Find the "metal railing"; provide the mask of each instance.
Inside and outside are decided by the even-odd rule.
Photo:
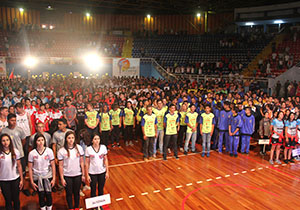
[[[151,63],[159,73],[161,76],[167,80],[177,79],[177,76],[171,73],[166,71],[154,58],[141,58],[141,62],[147,63]]]

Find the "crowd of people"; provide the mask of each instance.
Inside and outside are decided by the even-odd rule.
[[[32,188],[39,196],[39,204],[42,209],[52,210],[52,202],[51,191],[65,188],[68,209],[78,209],[82,186],[86,189],[91,188],[91,197],[96,196],[96,188],[98,188],[98,195],[102,195],[105,181],[109,176],[107,155],[110,150],[126,148],[135,145],[139,148],[141,142],[144,162],[161,156],[165,161],[173,150],[174,158],[179,159],[178,153],[200,153],[202,157],[210,157],[210,151],[215,150],[221,154],[227,154],[233,157],[238,157],[238,152],[245,155],[250,154],[250,139],[270,139],[269,164],[281,164],[281,159],[287,164],[295,161],[291,151],[299,146],[300,128],[299,110],[300,104],[300,96],[292,96],[284,98],[273,97],[262,91],[260,86],[246,85],[243,80],[226,81],[222,78],[200,82],[185,80],[170,81],[151,78],[117,78],[107,77],[100,79],[86,79],[54,76],[48,79],[39,78],[27,80],[20,78],[9,80],[4,79],[0,83],[0,130],[1,134],[0,155],[0,171],[6,171],[0,175],[0,184],[6,203],[6,209],[20,209],[19,190],[23,190],[24,194],[29,195],[28,190],[24,190],[24,177],[27,170]],[[196,144],[202,142],[202,151],[197,150]],[[264,148],[260,147],[260,155],[266,155]],[[283,158],[279,157],[283,148]]]
[[[180,74],[209,75],[216,75],[223,74],[223,75],[232,73],[233,74],[240,74],[245,66],[242,63],[235,60],[230,57],[222,56],[219,61],[215,62],[208,62],[204,61],[195,63],[196,64],[190,63],[189,63],[185,65],[179,65],[175,62],[174,66],[169,66],[165,67],[166,71],[170,73]]]

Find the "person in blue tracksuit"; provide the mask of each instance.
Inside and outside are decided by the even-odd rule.
[[[238,113],[242,118],[245,114],[245,110],[243,108],[243,104],[242,103],[238,103]]]
[[[245,111],[243,107],[243,105],[241,102],[237,104],[238,110],[239,110],[238,113],[241,117],[241,118],[245,115]],[[238,148],[239,152],[240,152],[242,144],[241,146],[241,141],[240,139]]]
[[[222,153],[223,138],[224,140],[225,145],[226,149],[226,152],[229,152],[229,140],[228,125],[229,119],[232,115],[232,113],[230,109],[230,102],[226,101],[225,103],[224,101],[224,110],[220,111],[220,113],[218,119],[219,137],[219,153]]]
[[[212,144],[212,149],[215,150],[216,150],[218,146],[218,142],[219,130],[217,126],[215,126],[215,127],[212,139],[213,143]],[[218,120],[220,112],[222,105],[219,101],[215,107],[213,107],[213,113],[215,117],[215,125],[218,125]]]
[[[237,107],[235,107],[230,111],[232,111],[232,115],[229,120],[229,132],[230,144],[229,142],[230,150],[230,156],[238,157],[237,152],[240,136],[240,130],[242,126],[242,119],[238,112],[239,111]]]
[[[255,119],[253,115],[251,113],[251,109],[250,107],[246,107],[245,110],[245,114],[242,118],[243,126],[242,124],[241,133],[241,137],[242,143],[241,152],[242,154],[246,153],[247,154],[249,153],[250,143],[250,138],[253,133],[254,133],[255,125]]]

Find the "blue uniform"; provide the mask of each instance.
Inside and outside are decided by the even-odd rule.
[[[240,130],[242,126],[242,119],[240,115],[235,115],[237,116],[231,116],[229,120],[229,124],[231,127],[231,133],[235,132],[236,129],[239,129],[235,134],[234,136],[230,136],[230,154],[234,154],[237,155],[237,150],[239,143],[240,134]]]
[[[255,126],[255,119],[253,115],[248,116],[245,114],[242,118],[242,124],[243,124],[241,129],[241,133],[242,137],[241,136],[242,141],[241,152],[244,153],[244,152],[249,153],[250,144],[250,140],[251,136],[254,132]]]
[[[219,131],[217,127],[218,126],[215,126],[215,127],[212,139],[213,142],[212,149],[216,149],[217,147],[218,139]],[[215,117],[215,125],[219,125],[218,124],[218,117],[219,119],[220,110],[215,108],[213,108],[213,113]]]
[[[232,112],[230,111],[229,111],[224,110],[220,111],[218,119],[219,138],[219,152],[222,152],[223,138],[225,134],[224,144],[225,142],[226,152],[229,152],[229,132],[228,134],[229,119],[232,115]]]
[[[237,113],[242,117],[245,115],[245,110],[242,110]]]

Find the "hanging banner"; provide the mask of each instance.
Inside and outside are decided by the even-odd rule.
[[[72,58],[66,57],[50,57],[49,60],[50,60],[50,64],[57,64],[68,65],[72,65]]]
[[[5,57],[0,57],[0,77],[6,77],[6,62]]]
[[[124,76],[131,77],[135,77],[140,75],[140,59],[138,58],[113,58],[113,68],[112,75],[118,77]]]

